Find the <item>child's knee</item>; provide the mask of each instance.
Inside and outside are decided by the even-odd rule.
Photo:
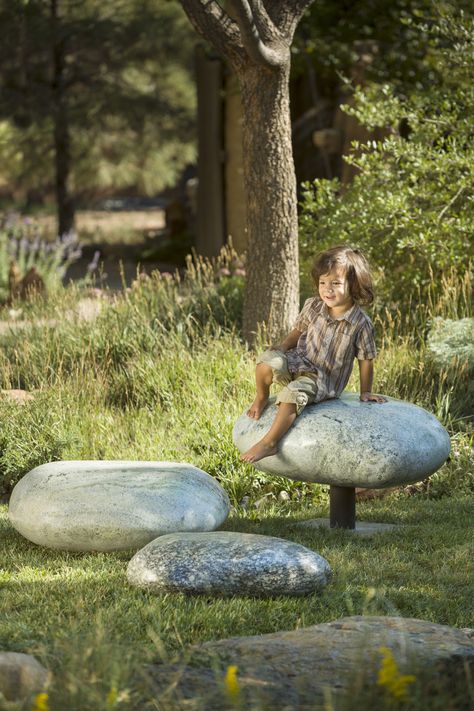
[[[278,395],[276,400],[276,404],[279,405],[283,403],[287,404],[292,403],[296,408],[296,414],[299,415],[307,405],[310,399],[309,394],[294,387],[292,387],[295,381],[293,381],[283,388]]]
[[[281,385],[288,383],[291,379],[288,369],[287,360],[286,356],[283,352],[274,350],[268,350],[258,356],[257,361],[257,368],[262,365],[270,368],[273,375],[273,382]]]

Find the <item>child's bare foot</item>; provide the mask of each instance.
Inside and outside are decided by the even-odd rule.
[[[259,419],[268,402],[268,397],[261,397],[257,396],[247,412],[247,416],[253,419]]]
[[[240,459],[247,462],[254,463],[266,457],[273,455],[277,453],[277,446],[273,444],[269,444],[261,440],[243,454],[241,455]]]

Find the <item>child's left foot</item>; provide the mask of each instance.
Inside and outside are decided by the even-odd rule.
[[[276,445],[268,444],[261,440],[246,452],[241,455],[240,459],[247,462],[254,463],[266,457],[276,454],[278,450]]]

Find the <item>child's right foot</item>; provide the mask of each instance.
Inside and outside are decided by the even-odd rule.
[[[278,450],[276,445],[267,443],[261,440],[240,456],[240,460],[252,463],[254,463],[266,457],[271,456],[276,454]]]
[[[268,397],[259,397],[257,396],[247,412],[247,416],[253,419],[259,419],[268,402]]]

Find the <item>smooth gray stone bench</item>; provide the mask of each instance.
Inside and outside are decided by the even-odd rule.
[[[189,463],[109,460],[111,461],[60,461],[42,465],[27,473],[15,486],[9,503],[9,519],[19,533],[36,544],[61,550],[105,552],[140,548],[158,536],[179,531],[212,531],[224,522],[231,510],[227,493],[213,477]]]
[[[450,450],[450,437],[436,418],[424,409],[409,403],[391,398],[385,404],[360,402],[358,394],[345,392],[341,398],[307,406],[288,433],[282,438],[278,454],[259,460],[254,466],[264,472],[297,480],[330,485],[330,526],[355,529],[355,488],[381,488],[398,486],[422,480],[439,469],[446,460]],[[275,398],[270,398],[270,402],[259,420],[254,420],[244,414],[237,420],[233,432],[234,444],[243,453],[260,440],[269,429],[276,414]]]

